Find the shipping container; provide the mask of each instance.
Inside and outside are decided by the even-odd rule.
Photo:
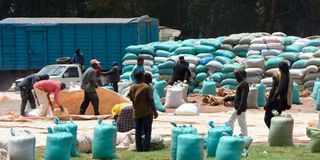
[[[0,88],[7,88],[9,84],[17,78],[33,72],[37,71],[46,65],[56,63],[56,59],[60,57],[71,57],[75,54],[75,49],[79,48],[84,55],[85,61],[85,67],[89,67],[89,61],[93,58],[99,59],[104,70],[110,68],[113,61],[121,62],[121,59],[125,53],[125,48],[130,45],[144,44],[157,41],[159,40],[159,20],[146,16],[133,18],[7,18],[0,21],[0,78],[6,78],[8,84],[0,83]]]

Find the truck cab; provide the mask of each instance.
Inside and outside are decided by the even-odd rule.
[[[52,80],[56,80],[66,84],[67,87],[73,84],[79,84],[80,86],[82,75],[82,71],[79,65],[77,64],[54,64],[52,65],[48,65],[42,68],[38,73],[39,74],[48,74],[50,78],[48,79]],[[17,80],[16,81],[16,89],[18,89],[19,83],[24,79],[22,78]]]

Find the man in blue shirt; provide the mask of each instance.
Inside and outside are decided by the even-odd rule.
[[[71,60],[73,64],[79,64],[81,67],[82,68],[84,61],[84,57],[82,53],[81,54],[79,47],[78,49],[77,47],[76,52],[72,59]]]
[[[144,73],[145,71],[143,65],[144,67],[144,59],[141,57],[140,56],[137,60],[137,64],[132,71],[131,75],[131,79],[135,84],[136,82],[135,74],[139,72],[140,72]]]

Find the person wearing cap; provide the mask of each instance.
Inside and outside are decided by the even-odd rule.
[[[136,82],[135,74],[139,72],[140,72],[144,73],[145,71],[143,65],[144,67],[144,59],[141,57],[140,56],[137,60],[137,64],[133,69],[131,75],[131,79],[135,84]]]
[[[84,72],[82,79],[81,87],[84,91],[84,99],[81,105],[80,110],[80,115],[84,115],[88,107],[90,102],[91,102],[92,105],[95,113],[95,115],[100,115],[99,110],[99,98],[96,91],[96,88],[98,88],[98,83],[97,74],[96,70],[100,63],[98,60],[94,59],[93,58],[90,62],[91,66]]]
[[[36,82],[43,80],[48,80],[49,78],[50,77],[46,74],[40,75],[36,73],[37,74],[32,74],[24,78],[19,85],[21,97],[22,100],[20,113],[23,117],[25,113],[25,110],[28,100],[31,106],[31,109],[35,109],[36,107],[35,99],[32,92],[33,86]]]
[[[51,102],[50,98],[50,94],[53,93],[54,95],[54,101],[57,107],[58,106],[62,112],[64,110],[59,101],[59,92],[64,89],[66,88],[66,84],[59,82],[61,81],[47,80],[41,80],[43,81],[36,82],[33,87],[35,91],[39,106],[39,111],[40,111],[39,115],[41,116],[52,115],[53,104]]]
[[[170,84],[173,85],[173,83],[178,82],[176,81],[180,81],[182,82],[186,80],[189,80],[189,78],[191,75],[191,73],[188,67],[189,65],[189,63],[185,61],[184,57],[180,55],[179,60],[174,67],[173,70],[172,80],[171,80]]]
[[[84,62],[84,55],[81,53],[79,48],[78,48],[74,51],[76,52],[71,60],[72,63],[75,64],[79,64],[81,67],[82,69]]]
[[[110,76],[110,78],[114,91],[117,92],[118,92],[118,83],[120,80],[120,71],[118,65],[118,63],[117,62],[113,62],[112,67],[112,69],[110,71],[106,72],[107,73],[105,74]]]

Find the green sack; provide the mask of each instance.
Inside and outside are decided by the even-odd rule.
[[[242,57],[246,57],[247,53],[247,51],[240,51],[242,52],[237,52],[237,56]]]
[[[68,160],[70,159],[70,155],[71,147],[73,136],[70,132],[63,132],[53,133],[53,130],[50,128],[48,128],[48,133],[46,141],[45,152],[45,159],[48,160]]]
[[[172,68],[175,66],[175,62],[171,61],[167,61],[162,63],[157,66],[158,68],[159,69]]]
[[[139,53],[142,47],[141,45],[131,45],[125,48],[126,53],[127,52],[137,54]]]
[[[217,72],[213,73],[210,77],[210,79],[212,79],[216,82],[220,83],[223,79],[223,73],[219,72]]]
[[[236,58],[235,57],[236,55],[232,52],[233,51],[220,49],[216,51],[212,54],[215,56],[219,56],[226,57],[230,59]]]
[[[229,85],[223,85],[222,88],[228,88],[226,89],[236,90],[238,86],[237,85],[233,85],[227,84]]]
[[[308,47],[304,47],[302,50],[303,53],[314,53],[319,50],[319,48],[314,46],[306,46]]]
[[[175,127],[172,130],[171,148],[171,158],[172,160],[176,160],[177,158],[177,154],[178,140],[178,136],[182,134],[192,134],[197,133],[197,132],[196,128],[195,128],[191,126],[187,126],[183,125],[184,126],[178,126],[174,123],[171,122],[171,124]]]
[[[219,143],[216,152],[216,160],[240,160],[241,158],[241,154],[244,148],[244,141],[243,137],[237,136],[222,136],[219,141]]]
[[[316,104],[316,110],[319,111],[320,111],[320,92],[319,94],[320,90],[319,88],[317,92],[319,93],[317,93]]]
[[[219,142],[220,138],[222,137],[223,133],[227,133],[228,135],[232,135],[233,133],[233,132],[228,123],[224,123],[226,124],[223,126],[215,126],[214,122],[212,121],[210,121],[209,124],[210,127],[208,131],[207,137],[205,141],[206,141],[207,154],[207,158],[210,157],[214,157],[216,156],[216,152]]]
[[[311,139],[308,146],[310,149],[311,153],[319,153],[320,151],[320,129],[318,128],[308,128],[306,129],[307,135],[310,139]]]
[[[207,72],[208,69],[203,65],[198,65],[196,68],[196,73]]]
[[[284,52],[280,54],[276,57],[281,57],[292,62],[294,62],[298,60],[299,58],[299,54],[296,52]]]
[[[169,51],[172,46],[171,44],[167,43],[157,43],[159,44],[155,44],[154,47],[156,50],[160,50]]]
[[[266,86],[262,83],[257,84],[256,86],[258,90],[258,96],[257,103],[259,107],[264,107],[266,104],[266,100],[265,96],[266,90]]]
[[[182,134],[178,136],[178,140],[177,155],[177,160],[198,160],[202,159],[202,144],[200,135],[196,134]]]
[[[233,60],[227,57],[219,56],[217,56],[215,57],[216,61],[217,61],[224,65],[225,64],[230,64],[234,63]]]
[[[203,72],[196,75],[196,81],[200,83],[201,82],[202,82],[206,79],[208,78],[208,74]]]
[[[153,56],[155,54],[155,50],[153,46],[145,45],[147,46],[142,47],[140,51],[141,54],[148,54]]]
[[[159,69],[158,72],[160,75],[172,75],[173,73],[173,68],[166,68],[164,69]]]
[[[233,64],[227,64],[223,65],[222,72],[224,73],[233,72],[235,69],[244,68],[240,65],[235,63]]]
[[[161,98],[165,97],[165,90],[167,83],[165,80],[158,80],[160,81],[156,81],[154,84],[154,89],[156,90],[160,97]]]
[[[166,109],[163,105],[161,101],[161,99],[156,89],[153,89],[153,97],[156,110],[160,111],[161,112],[166,112]]]
[[[312,93],[312,97],[315,101],[316,100],[318,95],[318,91],[320,87],[320,79],[318,78],[316,78],[316,81],[315,81]]]
[[[98,120],[98,124],[95,126],[94,131],[94,135],[92,145],[92,157],[98,159],[113,159],[117,158],[116,151],[116,145],[117,129],[115,125],[111,124],[106,124],[102,123],[102,119],[100,117]]]
[[[129,80],[132,73],[133,72],[127,72],[123,73],[120,77],[121,79],[125,79]]]
[[[299,69],[307,67],[307,64],[308,60],[306,59],[303,59],[299,60],[293,63],[291,67],[293,69]]]
[[[202,88],[200,92],[202,96],[209,95],[216,95],[216,83],[212,81],[204,81],[202,85]]]
[[[125,54],[125,55],[122,59],[122,61],[130,60],[134,60],[138,59],[138,56],[136,54],[130,53],[129,53]]]
[[[221,85],[238,85],[238,81],[234,78],[229,78],[222,80]]]
[[[133,70],[134,66],[135,65],[128,65],[124,67],[123,66],[122,73],[131,72]]]
[[[252,55],[250,56],[249,56],[245,59],[263,59],[265,58],[261,55]]]
[[[292,84],[294,85],[293,93],[292,96],[293,96],[292,99],[292,103],[295,104],[302,104],[300,100],[300,96],[299,87],[297,83]]]
[[[211,53],[215,51],[215,48],[211,46],[203,45],[195,45],[194,48],[196,51],[196,52],[201,53]]]
[[[271,119],[271,124],[269,132],[268,141],[270,146],[293,146],[293,137],[292,139],[293,131],[294,121],[291,115],[285,115],[283,116],[276,116]]]
[[[295,45],[293,44],[288,46],[287,46],[285,50],[285,51],[290,52],[301,52],[301,51],[303,47],[304,46],[299,45]]]
[[[268,59],[265,63],[265,69],[267,70],[273,68],[278,68],[278,64],[286,59],[282,58],[283,57],[275,57],[273,58]]]
[[[201,45],[205,45],[214,47],[215,49],[220,48],[221,41],[214,39],[204,39],[206,40],[201,40],[200,43]]]
[[[59,118],[57,117],[54,118],[54,119],[56,126],[55,124],[54,129],[53,127],[55,133],[60,132],[68,132],[72,134],[73,135],[72,140],[71,147],[71,151],[70,153],[71,157],[76,157],[80,156],[77,150],[76,144],[77,142],[77,129],[78,127],[76,123],[74,123],[73,119],[70,119],[70,122],[65,123],[61,122]]]
[[[190,46],[186,46],[178,48],[173,52],[176,53],[178,55],[183,54],[187,54],[196,55],[196,51],[195,51],[194,47]]]
[[[223,73],[222,76],[223,79],[232,78],[233,78],[234,80],[235,76],[234,72],[229,72],[227,73]]]

